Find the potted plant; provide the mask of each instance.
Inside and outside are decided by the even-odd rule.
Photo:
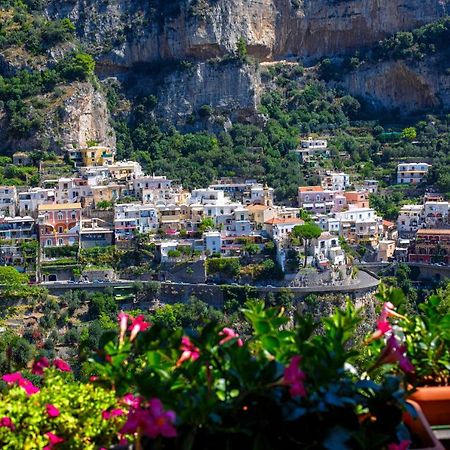
[[[381,361],[399,363],[405,374],[405,380],[408,384],[409,398],[418,403],[431,425],[450,425],[450,314],[442,306],[442,295],[432,295],[426,301],[419,305],[417,314],[407,314],[407,306],[402,291],[398,289],[389,289],[381,287],[378,297],[384,304],[380,317],[377,323],[377,329],[369,339],[374,355],[381,355],[376,365],[378,367]],[[377,338],[383,338],[389,344],[395,338],[398,343],[397,348],[398,358],[392,358],[392,354],[381,351],[382,346]],[[406,359],[410,364],[405,364]]]
[[[419,404],[411,400],[408,400],[408,404],[413,410],[413,412],[405,411],[403,414],[403,421],[410,431],[411,437],[410,443],[419,442],[420,448],[428,450],[444,450],[444,446],[438,441]]]
[[[116,392],[121,403],[129,405],[126,422],[120,431],[123,438],[133,442],[136,449],[223,449],[234,448],[271,449],[277,448],[290,449],[312,448],[387,449],[401,448],[409,437],[403,423],[403,412],[406,407],[400,377],[388,375],[378,382],[360,378],[352,365],[357,353],[352,344],[356,330],[362,320],[352,304],[317,323],[309,316],[297,317],[295,326],[288,327],[289,319],[280,308],[265,308],[261,301],[249,301],[242,312],[254,331],[243,340],[233,329],[212,323],[199,330],[177,330],[173,332],[149,323],[141,316],[134,318],[121,313],[119,333],[112,331],[103,336],[101,348],[94,359],[95,383]]]

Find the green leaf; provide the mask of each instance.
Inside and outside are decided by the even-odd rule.
[[[255,330],[258,334],[266,334],[270,332],[271,331],[271,327],[269,322],[264,320],[258,320],[254,322],[254,326]]]
[[[263,346],[263,348],[270,352],[272,354],[276,354],[278,350],[280,347],[280,341],[276,337],[268,335],[261,337],[261,342]]]

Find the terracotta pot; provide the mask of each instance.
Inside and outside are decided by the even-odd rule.
[[[443,425],[450,425],[450,386],[444,386],[442,387],[439,386],[435,387],[419,387],[416,392],[412,393],[408,398],[419,404],[428,421],[432,426]]]
[[[437,440],[426,418],[419,405],[415,401],[408,400],[408,403],[412,405],[416,412],[416,416],[414,419],[408,412],[404,412],[403,416],[403,420],[405,424],[409,429],[413,439],[413,442],[420,441],[420,447],[413,447],[422,450],[445,450],[445,447]]]

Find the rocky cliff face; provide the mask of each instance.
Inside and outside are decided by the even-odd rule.
[[[238,38],[243,37],[247,42],[250,54],[264,61],[292,55],[311,58],[340,53],[371,44],[384,37],[397,31],[411,29],[440,18],[448,13],[448,0],[323,0],[113,0],[106,2],[99,0],[51,0],[46,11],[50,17],[70,17],[76,24],[80,37],[93,49],[102,55],[102,59],[109,64],[128,67],[137,62],[147,62],[161,59],[208,58],[234,52]]]
[[[44,95],[40,99],[42,103],[47,105],[41,112],[44,124],[42,128],[29,136],[21,138],[7,137],[8,122],[5,114],[0,109],[0,135],[6,137],[0,141],[0,150],[33,150],[42,148],[58,151],[75,148],[86,147],[89,141],[94,141],[106,146],[115,146],[115,134],[110,124],[110,118],[104,95],[89,83],[76,82],[69,86],[60,87],[58,93],[52,93]]]
[[[67,149],[74,148],[86,147],[89,141],[94,141],[102,145],[110,147],[115,147],[115,134],[110,124],[110,118],[106,103],[106,99],[101,92],[93,88],[92,84],[86,83],[77,83],[72,94],[65,99],[60,110],[59,119],[59,133],[63,148]]]
[[[156,110],[157,115],[174,125],[183,128],[191,116],[197,114],[202,106],[207,105],[213,109],[207,125],[214,125],[215,118],[221,120],[235,119],[248,120],[253,116],[260,102],[261,84],[259,69],[254,65],[230,62],[217,64],[203,63],[196,64],[188,70],[174,73],[167,77],[158,92],[158,106]]]
[[[348,75],[343,84],[350,94],[363,98],[377,108],[393,109],[397,108],[404,114],[412,111],[444,106],[450,104],[450,76],[440,67],[436,67],[434,60],[430,58],[426,62],[416,63],[408,63],[400,61],[394,62],[385,62],[373,65],[368,65]]]

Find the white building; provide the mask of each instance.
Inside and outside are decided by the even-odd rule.
[[[428,201],[424,203],[423,218],[425,223],[428,228],[438,228],[448,223],[449,213],[449,203],[441,201]]]
[[[266,185],[260,184],[253,184],[250,189],[249,197],[244,197],[244,202],[249,203],[254,205],[257,204],[267,206],[273,206],[274,194],[274,189]]]
[[[377,247],[379,239],[383,236],[383,225],[382,218],[377,216],[375,210],[371,208],[359,208],[349,204],[349,210],[335,213],[335,217],[340,221],[340,227],[339,234],[345,238],[349,243],[358,244],[369,244],[373,247]]]
[[[313,139],[310,137],[306,140],[301,140],[301,148],[308,149],[318,149],[323,150],[327,149],[327,140],[323,139]]]
[[[36,187],[24,192],[20,192],[18,195],[19,207],[19,214],[22,216],[30,215],[35,216],[37,215],[38,207],[40,205],[45,205],[54,204],[56,200],[55,193],[55,189],[45,189]]]
[[[195,204],[206,205],[204,204],[213,205],[221,205],[230,204],[231,200],[225,196],[224,191],[207,188],[205,189],[196,189],[192,190],[191,195],[189,201],[190,204]]]
[[[338,237],[327,232],[323,232],[320,237],[311,241],[311,246],[313,253],[313,255],[318,265],[323,266],[327,266],[328,264],[339,265],[343,265],[345,262],[345,254],[341,247],[339,243]]]
[[[155,233],[159,226],[159,222],[157,209],[150,205],[144,205],[132,203],[130,204],[122,204],[116,205],[115,210],[114,224],[115,236],[117,240],[125,240],[133,238],[135,232],[144,233]]]
[[[417,184],[421,182],[427,175],[429,170],[432,166],[430,164],[421,162],[423,163],[402,163],[398,164],[397,171],[397,184]]]
[[[166,176],[141,176],[133,179],[133,190],[136,196],[137,196],[145,203],[152,203],[163,202],[172,199],[172,180],[166,178]]]
[[[274,218],[264,223],[264,228],[267,233],[272,239],[277,240],[283,240],[287,238],[290,234],[295,226],[304,224],[304,220],[297,218]]]
[[[375,194],[378,192],[379,182],[380,181],[367,179],[363,181],[363,187],[362,185],[363,190],[368,192],[370,194]]]
[[[405,205],[401,207],[397,221],[397,227],[400,237],[407,237],[411,236],[416,233],[418,229],[423,227],[423,217],[424,205]]]
[[[87,180],[80,178],[67,178],[63,177],[58,179],[57,185],[55,188],[55,199],[56,203],[72,203],[79,202],[88,198],[92,198],[93,195],[91,186],[89,185]]]
[[[329,215],[317,215],[314,220],[317,225],[324,231],[336,234],[339,234],[341,223],[339,219],[331,216]]]
[[[350,186],[350,178],[348,174],[341,172],[328,172],[322,177],[321,183],[323,188],[327,190],[336,191],[343,191]]]
[[[203,237],[205,250],[207,253],[212,254],[221,253],[222,241],[221,233],[217,231],[210,231],[208,232],[203,233]]]
[[[14,217],[16,213],[17,204],[18,200],[16,186],[0,186],[0,216]]]

